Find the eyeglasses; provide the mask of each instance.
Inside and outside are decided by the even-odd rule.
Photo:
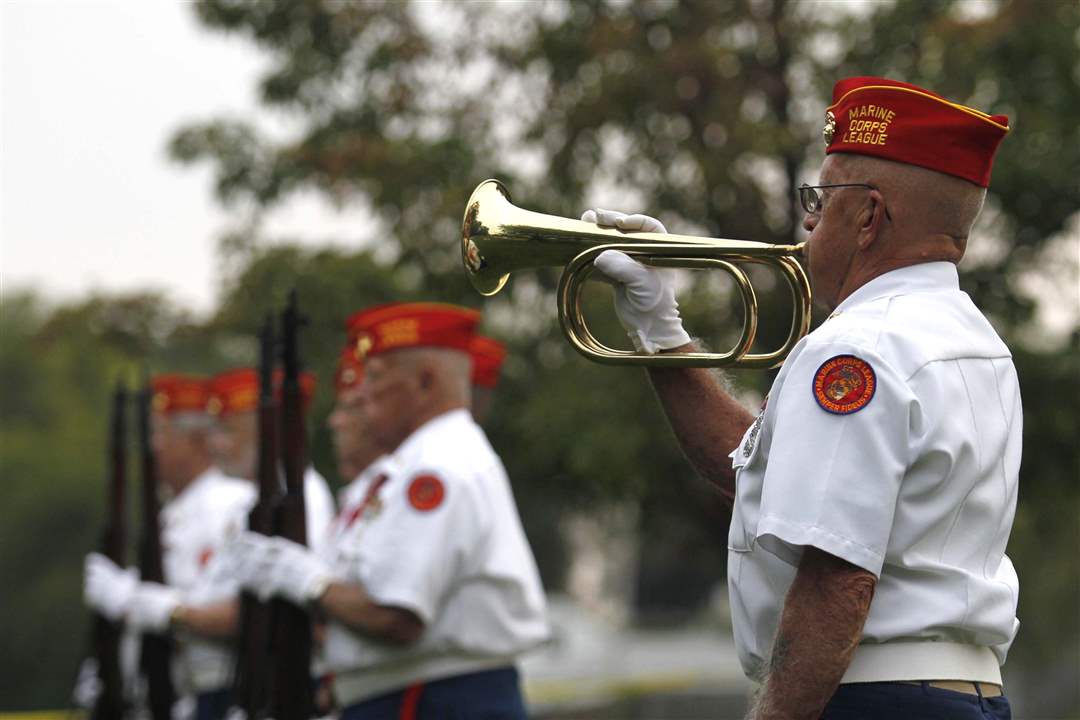
[[[824,202],[822,194],[817,191],[824,189],[861,188],[877,190],[876,186],[863,183],[851,183],[849,184],[830,184],[815,186],[810,186],[806,184],[801,185],[798,190],[801,207],[807,214],[816,215],[822,211]],[[885,211],[886,218],[891,221],[891,216],[886,206]]]

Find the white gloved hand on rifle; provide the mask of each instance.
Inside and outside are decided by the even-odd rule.
[[[121,568],[105,556],[98,553],[91,553],[86,556],[84,564],[84,599],[87,605],[112,621],[125,620],[136,630],[155,632],[162,632],[167,629],[172,612],[180,603],[180,593],[176,589],[157,583],[139,581],[138,572],[133,568]]]
[[[650,354],[684,345],[692,340],[683,327],[673,289],[669,271],[645,266],[619,251],[609,250],[597,255],[595,268],[614,282],[616,314],[637,349]],[[666,233],[666,229],[660,221],[647,215],[637,214],[629,215],[616,211],[589,209],[582,216],[580,220],[627,231]]]
[[[84,559],[84,601],[87,606],[111,621],[122,620],[127,614],[139,582],[138,572],[133,568],[121,568],[106,556],[98,553],[90,553]]]
[[[317,599],[333,579],[333,575],[327,563],[305,546],[277,536],[269,537],[246,530],[231,541],[227,550],[237,580],[241,586],[265,600],[273,596],[279,596],[298,605],[304,605]]]
[[[173,613],[181,603],[181,593],[178,589],[154,582],[140,582],[133,596],[127,616],[129,626],[138,631],[154,633],[163,633],[168,630]]]

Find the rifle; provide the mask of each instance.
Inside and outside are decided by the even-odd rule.
[[[275,517],[275,534],[301,544],[306,544],[306,529],[304,491],[304,472],[306,463],[303,410],[300,383],[300,365],[297,336],[302,320],[299,314],[296,291],[292,290],[281,317],[282,329],[282,357],[284,374],[282,388],[281,427],[282,447],[281,458],[285,476],[285,492],[279,503]],[[271,686],[270,716],[278,720],[306,720],[312,716],[314,706],[311,687],[312,621],[308,610],[279,599],[273,601],[274,664]]]
[[[258,450],[256,476],[259,490],[258,501],[248,515],[248,529],[267,536],[274,533],[274,512],[280,500],[280,477],[278,467],[277,411],[273,386],[274,349],[274,332],[272,318],[268,315],[259,334],[260,353],[259,374],[258,435]],[[267,657],[270,646],[270,610],[267,604],[259,602],[254,594],[246,591],[241,594],[237,660],[233,685],[233,704],[242,711],[245,718],[264,717],[268,702],[267,691],[269,677]]]
[[[158,490],[156,460],[151,446],[150,410],[153,392],[147,381],[138,393],[137,404],[138,441],[141,460],[142,510],[142,534],[139,545],[139,561],[141,580],[164,583],[161,542],[160,538]],[[139,663],[141,674],[146,681],[149,710],[153,720],[170,720],[172,707],[175,697],[171,674],[171,657],[172,645],[170,637],[166,634],[142,633]]]
[[[126,416],[127,392],[123,382],[118,382],[113,393],[111,411],[108,459],[107,512],[101,545],[101,552],[120,567],[126,563]],[[96,612],[93,617],[92,630],[93,653],[96,660],[100,690],[90,714],[91,720],[114,720],[124,717],[129,709],[124,695],[123,680],[120,664],[120,645],[124,622],[109,620]]]

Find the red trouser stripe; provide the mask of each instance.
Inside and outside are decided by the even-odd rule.
[[[408,687],[404,692],[403,695],[399,718],[401,720],[416,720],[421,696],[423,688],[423,683],[419,683]]]

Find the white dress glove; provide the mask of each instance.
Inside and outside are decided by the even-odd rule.
[[[115,621],[124,617],[128,612],[137,587],[139,583],[138,573],[134,568],[122,569],[104,555],[97,553],[89,553],[84,560],[84,601],[86,605],[110,620]]]
[[[96,658],[90,657],[84,659],[80,665],[72,697],[78,707],[85,710],[92,710],[102,691],[102,683],[98,674],[98,663]]]
[[[327,563],[305,546],[280,537],[269,537],[248,531],[241,534],[230,543],[229,554],[236,570],[236,578],[243,588],[253,592],[262,600],[275,596],[280,596],[298,605],[304,605],[318,598],[333,579],[333,575]]]
[[[128,613],[128,625],[139,632],[163,633],[168,629],[172,613],[180,604],[181,594],[178,589],[154,582],[141,582],[134,593]]]
[[[638,263],[620,251],[608,250],[596,257],[595,268],[615,282],[615,307],[617,316],[638,350],[651,354],[687,344],[692,340],[683,327],[670,277],[670,271],[653,268]],[[660,221],[647,215],[636,214],[630,215],[615,211],[595,209],[586,211],[582,216],[583,221],[627,231],[666,233],[666,229]]]

